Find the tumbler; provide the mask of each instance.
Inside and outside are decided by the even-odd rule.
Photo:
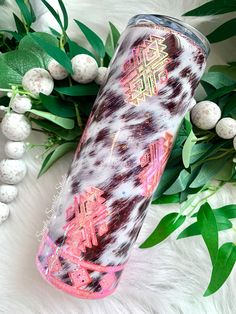
[[[106,79],[98,94],[57,202],[47,230],[44,235],[36,259],[38,269],[44,278],[54,286],[76,297],[92,299],[101,298],[111,294],[116,288],[133,246],[144,220],[152,195],[159,183],[182,119],[191,107],[195,90],[203,73],[210,46],[204,36],[192,27],[174,18],[157,15],[146,14],[133,17],[120,38],[118,47],[109,67]]]

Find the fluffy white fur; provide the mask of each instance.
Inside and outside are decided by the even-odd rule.
[[[210,274],[210,260],[203,243],[199,237],[175,241],[176,234],[158,246],[147,250],[142,250],[137,247],[150,233],[162,217],[168,212],[176,210],[176,206],[151,206],[131,258],[127,266],[118,289],[114,295],[102,300],[94,301],[80,300],[69,296],[49,286],[40,276],[36,269],[34,261],[37,248],[39,243],[36,235],[42,230],[43,222],[46,218],[46,209],[49,209],[58,184],[61,180],[69,165],[72,156],[68,156],[56,164],[48,173],[38,180],[35,179],[41,162],[34,157],[39,153],[32,150],[26,157],[29,170],[27,177],[19,187],[19,197],[11,206],[11,215],[8,221],[0,226],[0,313],[9,314],[74,314],[78,313],[93,314],[117,313],[128,314],[156,313],[161,314],[232,314],[236,312],[235,300],[236,296],[234,285],[236,278],[236,270],[231,274],[230,278],[221,290],[211,297],[205,298],[201,296],[207,286]],[[110,20],[122,30],[131,16],[138,13],[159,13],[180,17],[182,13],[204,2],[200,0],[188,1],[181,0],[167,1],[161,0],[157,1],[149,0],[138,3],[134,0],[123,0],[117,1],[107,0],[95,1],[89,0],[85,1],[67,0],[66,4],[70,15],[71,23],[69,31],[75,39],[81,41],[80,33],[73,23],[73,18],[79,19],[94,28],[104,38],[108,28],[105,22]],[[233,50],[234,44],[231,40],[214,46],[209,60],[209,64],[234,60]],[[222,16],[212,18],[191,18],[185,19],[206,33],[209,32],[222,22]],[[211,204],[215,206],[235,202],[235,187],[227,186],[211,200]],[[6,5],[0,7],[0,28],[10,28],[12,24],[11,13],[14,8],[14,1],[6,1]],[[35,28],[46,30],[49,22],[51,27],[54,23],[52,17],[43,11],[40,1],[34,0],[34,5],[40,18]],[[233,231],[221,232],[221,241],[236,241]],[[44,136],[35,133],[30,137],[29,142],[38,143],[45,141]],[[3,147],[5,139],[0,133],[0,158],[4,158]],[[49,3],[57,4],[55,0]]]

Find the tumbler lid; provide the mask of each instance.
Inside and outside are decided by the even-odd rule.
[[[209,42],[205,36],[200,32],[196,29],[188,24],[176,18],[163,15],[149,14],[140,14],[133,17],[129,20],[128,25],[136,25],[140,23],[149,23],[151,22],[155,24],[165,26],[177,31],[188,37],[196,42],[196,44],[200,46],[208,56],[210,50],[210,46]]]

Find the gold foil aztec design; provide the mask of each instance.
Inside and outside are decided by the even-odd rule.
[[[128,102],[136,106],[145,101],[147,97],[158,95],[158,84],[164,84],[168,79],[168,73],[165,67],[167,63],[171,61],[168,55],[168,53],[164,51],[167,47],[164,43],[164,38],[152,35],[150,35],[149,39],[146,39],[140,44],[132,50],[132,57],[125,62],[123,66],[123,73],[124,77],[121,79],[121,83]]]

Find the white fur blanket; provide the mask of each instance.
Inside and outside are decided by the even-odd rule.
[[[9,314],[72,314],[81,313],[112,314],[147,314],[151,313],[166,314],[231,314],[236,313],[236,291],[234,285],[236,278],[236,270],[231,274],[230,278],[221,290],[211,297],[206,298],[202,296],[210,277],[210,260],[202,240],[198,237],[175,241],[176,234],[158,246],[148,250],[141,250],[137,246],[147,237],[165,213],[175,210],[175,206],[151,206],[131,258],[122,277],[120,284],[115,294],[102,300],[90,301],[77,299],[69,296],[48,285],[37,272],[34,261],[37,248],[39,243],[36,234],[42,229],[46,214],[46,209],[50,208],[53,196],[56,192],[56,187],[67,169],[72,157],[68,156],[56,164],[48,173],[38,180],[35,178],[41,162],[34,157],[38,153],[34,151],[27,154],[28,174],[23,183],[19,185],[19,197],[11,206],[11,215],[8,221],[0,226],[0,313]],[[108,20],[112,21],[121,31],[131,16],[140,13],[157,13],[175,16],[179,18],[183,12],[197,6],[206,1],[162,0],[122,0],[118,1],[106,0],[95,1],[91,0],[82,1],[70,0],[65,1],[71,20],[70,31],[74,39],[79,39],[79,31],[72,22],[74,18],[79,19],[93,28],[104,38],[108,30]],[[235,40],[230,40],[213,46],[209,60],[209,64],[223,63],[235,59]],[[218,16],[213,18],[188,18],[187,21],[205,33],[209,32],[222,23],[223,16]],[[235,187],[229,186],[223,189],[214,199],[210,199],[212,205],[216,206],[236,202]],[[14,1],[6,1],[6,6],[0,8],[0,29],[12,27],[11,11],[15,9]],[[36,28],[46,30],[48,24],[53,25],[55,20],[47,13],[45,15],[40,1],[34,1],[39,18]],[[235,233],[231,231],[221,232],[221,240],[235,241]],[[33,134],[28,141],[40,143],[44,140],[43,135]],[[0,133],[0,158],[4,158],[3,145],[5,140]],[[56,5],[57,0],[48,1]]]

